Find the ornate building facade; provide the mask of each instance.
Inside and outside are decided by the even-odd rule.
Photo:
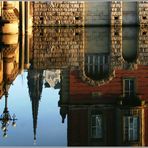
[[[39,2],[22,2],[16,1],[14,2],[9,1],[5,2],[1,2],[0,8],[1,10],[0,16],[1,14],[1,33],[9,33],[14,34],[19,32],[23,34],[26,32],[31,33],[31,27],[34,26],[83,26],[106,25],[117,26],[128,25],[136,25],[147,26],[147,20],[148,22],[147,13],[147,1],[137,2],[139,1],[132,2],[112,1],[108,2],[88,1],[61,1]]]

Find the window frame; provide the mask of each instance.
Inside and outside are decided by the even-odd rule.
[[[93,139],[103,139],[103,118],[102,114],[97,113],[95,114],[91,114],[91,126],[90,133],[90,137]],[[100,128],[97,124],[97,118],[98,116],[101,120],[101,123]],[[95,130],[96,133],[94,137],[92,130],[94,127],[96,131]],[[95,124],[94,126],[92,122],[94,121],[92,121],[93,119],[92,118],[95,117],[95,121],[96,119]],[[99,130],[98,134],[99,133],[97,137],[97,129],[98,130]]]
[[[123,79],[123,96],[126,97],[135,96],[137,91],[137,85],[136,78],[132,77],[126,77],[124,78]],[[131,91],[132,92],[129,88],[128,92],[126,89],[125,91],[126,82],[124,82],[128,80],[129,81],[133,80],[133,84],[134,82],[133,86],[134,84],[133,95],[130,95]],[[128,95],[125,94],[128,93]],[[128,84],[130,85],[130,83]],[[131,86],[129,86],[129,87],[130,87]]]
[[[140,136],[140,119],[138,115],[128,115],[127,117],[127,115],[123,117],[123,141],[126,142],[136,143],[139,142]],[[137,127],[135,129],[134,125],[135,127],[134,123],[135,125],[134,121],[134,117],[135,118],[137,123],[136,124]],[[137,134],[135,139],[133,135],[136,133]],[[132,120],[132,125],[130,122],[131,118]],[[126,120],[128,121],[126,124]],[[126,125],[127,124],[129,125]]]

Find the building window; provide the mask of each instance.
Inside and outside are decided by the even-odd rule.
[[[97,115],[91,115],[91,138],[102,138],[103,137],[102,130],[102,115],[101,115],[95,114]]]
[[[104,78],[104,76],[108,74],[109,68],[109,58],[108,54],[86,54],[85,57],[85,71],[86,75],[94,80],[98,80],[102,78]]]
[[[123,84],[124,90],[123,90],[125,98],[126,97],[131,96],[135,96],[135,79],[133,78],[126,78],[128,79],[124,79]]]
[[[126,141],[131,142],[138,141],[139,133],[139,120],[138,116],[125,116],[124,119],[123,123],[124,127],[124,134],[123,138],[124,136],[124,141],[125,141],[128,142]]]

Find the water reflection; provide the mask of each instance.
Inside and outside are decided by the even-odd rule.
[[[8,103],[7,105],[8,99],[8,93],[6,89],[5,92],[6,90],[5,95],[5,106],[3,112],[0,117],[1,124],[1,128],[3,132],[3,137],[7,137],[7,135],[8,127],[11,121],[12,121],[12,126],[14,126],[15,128],[16,124],[16,119],[17,121],[15,114],[13,114],[12,118],[11,116],[8,109]]]
[[[39,102],[41,98],[42,91],[43,85],[43,71],[32,70],[31,67],[28,71],[28,81],[29,93],[32,105],[33,122],[33,124],[34,138],[34,142],[36,142],[36,136],[37,120],[38,116]]]
[[[27,90],[23,95],[28,94],[31,102],[32,114],[32,120],[27,121],[31,113],[29,109],[28,104],[24,104],[28,114],[21,118],[22,113],[18,113],[18,107],[22,103],[17,99],[15,104],[18,115],[15,113],[19,121],[32,123],[32,127],[29,127],[29,133],[23,131],[22,135],[33,134],[32,141],[38,145],[60,145],[77,146],[96,145],[94,146],[117,145],[125,146],[147,145],[147,102],[148,95],[147,90],[148,82],[147,71],[148,59],[147,55],[148,51],[147,42],[148,31],[147,28],[125,27],[116,27],[108,28],[104,27],[86,28],[45,28],[39,27],[33,29],[32,35],[18,36],[5,35],[1,36],[0,53],[0,95],[3,101],[3,95],[9,94],[9,89],[16,84],[17,76],[27,74],[25,81],[27,82],[23,89]],[[52,101],[60,108],[54,107],[52,110],[60,120],[56,126],[53,123],[53,126],[44,125],[49,115],[47,104],[48,100],[44,101],[46,97],[50,97],[48,93],[49,89],[53,92],[57,90],[55,95],[59,100]],[[47,140],[46,131],[53,128],[58,129],[53,132],[62,137],[67,137],[67,140],[55,137],[53,142]],[[34,145],[27,139],[26,144],[17,141],[1,143],[1,145]],[[16,127],[13,132],[14,139],[18,138],[14,132],[18,133],[21,129]],[[42,117],[38,118],[41,108],[43,109]],[[54,118],[52,123],[56,122],[56,118]],[[42,128],[43,129],[39,129],[38,122]],[[61,126],[63,123],[67,128]],[[43,137],[41,133],[46,133]],[[43,119],[40,123],[40,118]],[[14,97],[18,96],[13,94]],[[58,117],[59,114],[62,118]]]

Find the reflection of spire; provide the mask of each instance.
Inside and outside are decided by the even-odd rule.
[[[36,143],[36,135],[37,121],[38,111],[39,105],[39,101],[41,97],[42,90],[43,84],[43,72],[41,71],[31,70],[31,68],[28,72],[28,81],[29,93],[32,104],[32,108],[33,122],[34,138],[34,143]]]
[[[60,114],[62,118],[62,123],[64,123],[66,117],[67,111],[68,110],[66,106],[62,106],[60,109]]]
[[[34,145],[36,145],[36,135],[34,135]]]

